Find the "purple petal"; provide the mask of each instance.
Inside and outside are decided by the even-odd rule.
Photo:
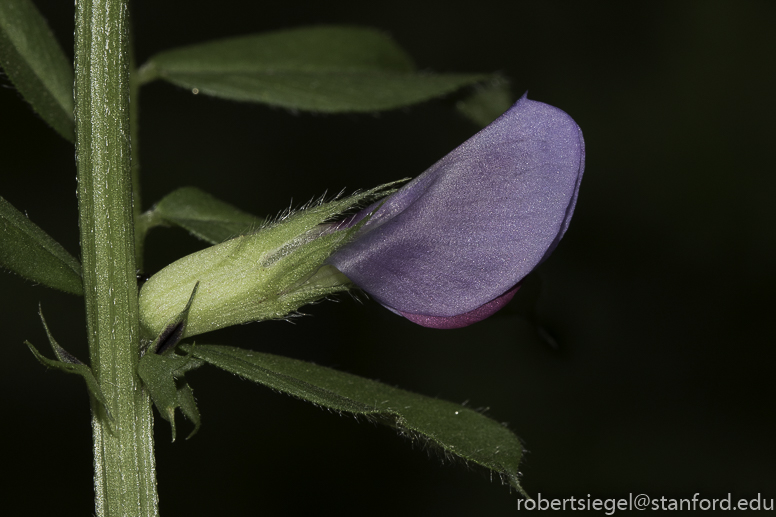
[[[439,329],[451,329],[465,327],[487,318],[505,306],[513,297],[521,285],[519,284],[493,300],[471,311],[455,316],[448,317],[438,316],[430,316],[399,312],[398,313],[413,322],[422,326]]]
[[[387,199],[351,242],[327,260],[381,304],[415,321],[425,317],[427,322],[444,322],[428,318],[461,318],[495,301],[507,293],[551,253],[565,233],[573,212],[584,167],[584,144],[580,127],[564,112],[546,104],[529,100],[524,96],[507,112]]]

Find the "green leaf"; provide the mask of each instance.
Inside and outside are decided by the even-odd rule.
[[[109,418],[112,418],[107,403],[106,399],[96,378],[90,368],[64,349],[58,344],[49,330],[41,311],[39,313],[41,320],[48,337],[51,346],[58,360],[49,359],[39,353],[37,349],[30,343],[25,340],[25,343],[37,359],[45,366],[54,368],[64,372],[79,375],[84,379],[88,390],[93,399],[104,407]]]
[[[175,408],[180,408],[184,415],[195,424],[194,430],[188,435],[187,439],[192,437],[199,429],[201,420],[191,388],[183,378],[186,373],[201,366],[204,362],[191,356],[182,356],[171,352],[162,356],[152,352],[145,354],[140,360],[138,366],[138,374],[142,380],[161,416],[171,424],[172,432],[172,442],[176,437]]]
[[[433,74],[416,72],[411,59],[388,35],[374,29],[339,26],[323,26],[295,29],[220,40],[169,50],[153,56],[140,72],[142,83],[159,78],[199,93],[240,101],[257,102],[294,109],[321,112],[369,112],[398,108],[450,93],[462,87],[490,79],[488,74]]]
[[[518,481],[518,467],[522,454],[522,447],[518,438],[501,424],[469,408],[456,404],[412,393],[377,382],[298,360],[233,347],[209,345],[181,345],[182,349],[194,356],[222,369],[271,388],[335,411],[351,413],[394,427],[401,433],[441,448],[445,453],[494,471],[520,492],[524,493]]]
[[[59,133],[72,143],[75,139],[73,109],[73,86],[74,78],[72,65],[68,60],[44,19],[30,0],[1,0],[0,5],[0,64],[15,86],[38,114]]]
[[[488,84],[478,86],[473,94],[457,103],[456,108],[463,114],[479,126],[485,127],[510,108],[515,102],[509,87],[509,83],[505,78],[497,76]]]
[[[0,267],[7,268],[23,277],[38,283],[78,295],[83,295],[81,267],[78,261],[57,242],[0,196]]]
[[[198,238],[213,244],[217,244],[239,235],[249,233],[263,226],[264,220],[248,213],[242,211],[232,205],[220,200],[205,192],[194,187],[183,187],[172,192],[159,201],[152,210],[143,216],[153,221],[153,225],[166,224],[172,224],[182,227]]]

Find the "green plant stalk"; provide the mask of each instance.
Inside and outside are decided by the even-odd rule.
[[[140,84],[138,76],[130,21],[129,60],[130,71],[129,76],[130,102],[129,107],[131,145],[131,176],[132,180],[133,210],[136,267],[138,271],[144,271],[144,266],[143,262],[145,237],[148,230],[146,226],[142,224],[142,204],[140,184],[139,133],[139,104]]]
[[[130,167],[129,54],[127,0],[79,0],[76,4],[75,37],[75,108],[79,211],[83,275],[89,343],[92,369],[107,399],[112,419],[98,405],[93,404],[93,424],[96,514],[101,517],[158,515],[151,405],[136,373],[140,347],[134,243],[131,172]]]

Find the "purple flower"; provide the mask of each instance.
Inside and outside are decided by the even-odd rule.
[[[358,286],[387,308],[421,325],[437,328],[455,328],[469,325],[488,317],[506,304],[516,292],[523,278],[550,255],[566,231],[573,213],[584,168],[584,142],[580,128],[564,111],[523,97],[500,117],[391,196],[359,213],[353,223],[380,206],[350,243],[337,251],[327,260]]]

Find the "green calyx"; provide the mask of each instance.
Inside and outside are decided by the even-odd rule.
[[[349,288],[351,282],[331,266],[323,266],[324,260],[334,251],[349,241],[361,224],[341,229],[332,224],[322,224],[358,204],[390,193],[391,183],[341,200],[337,200],[300,210],[254,233],[239,236],[180,259],[151,277],[142,288],[140,295],[140,321],[146,336],[157,337],[188,303],[193,289],[199,283],[197,292],[190,307],[183,338],[241,323],[286,317],[301,306]]]

